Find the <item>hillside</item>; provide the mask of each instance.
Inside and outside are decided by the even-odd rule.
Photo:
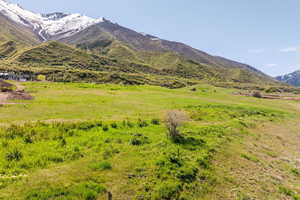
[[[13,47],[15,43],[11,42],[3,45],[3,49],[0,53],[5,52],[3,63],[4,68],[0,64],[0,68],[15,71],[17,68],[21,68],[29,70],[35,69],[40,71],[40,73],[46,75],[46,80],[58,80],[61,78],[52,78],[59,75],[50,73],[51,78],[49,78],[49,69],[67,74],[66,70],[80,70],[93,72],[109,72],[134,74],[144,78],[143,82],[151,84],[151,81],[147,81],[147,76],[151,75],[153,79],[161,79],[164,75],[166,80],[170,77],[181,79],[186,79],[186,81],[178,81],[183,83],[188,81],[195,82],[199,81],[220,82],[254,83],[252,84],[264,83],[267,85],[280,85],[270,78],[242,68],[229,68],[213,66],[205,64],[201,64],[171,52],[154,52],[138,51],[129,47],[122,43],[118,42],[114,42],[107,46],[102,48],[92,50],[88,50],[84,47],[80,48],[76,48],[59,42],[51,41],[33,47],[29,47],[16,51]],[[84,71],[81,77],[72,78],[73,81],[86,81],[89,76],[84,75]],[[99,77],[97,82],[102,82],[103,78]],[[13,55],[9,56],[9,50],[13,51]],[[8,66],[21,66],[14,69]],[[164,82],[158,85],[165,85],[165,80]],[[138,79],[133,82],[140,82]],[[156,86],[158,81],[154,81]]]
[[[13,41],[17,43],[19,47],[29,46],[37,44],[40,42],[32,30],[27,27],[21,25],[16,23],[5,16],[0,12],[0,28],[1,26],[0,33],[0,43],[8,42],[9,41]]]
[[[108,45],[116,40],[124,43],[135,49],[150,52],[173,52],[202,64],[205,64],[218,67],[239,68],[247,69],[253,71],[257,72],[259,71],[250,66],[220,57],[212,56],[202,51],[193,48],[185,44],[161,39],[152,35],[142,34],[132,30],[113,23],[107,20],[103,21],[69,37],[62,39],[61,41],[72,44],[75,44],[81,46],[86,46],[92,49],[97,47],[104,47]]]

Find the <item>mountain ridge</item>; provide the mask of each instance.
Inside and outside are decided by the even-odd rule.
[[[277,80],[291,85],[299,87],[300,85],[300,70],[297,70],[297,71],[284,75],[275,77]]]
[[[143,73],[155,72],[157,74],[162,75],[166,73],[183,78],[188,78],[225,81],[258,83],[263,82],[270,84],[278,84],[273,78],[248,65],[218,56],[214,56],[185,44],[180,42],[170,41],[148,34],[138,32],[112,22],[104,18],[95,19],[77,14],[66,14],[61,12],[57,12],[46,14],[38,14],[25,10],[18,5],[8,3],[8,1],[0,0],[0,23],[5,20],[17,28],[12,31],[8,27],[10,36],[1,41],[1,30],[0,33],[0,50],[1,58],[6,60],[15,62],[17,57],[21,54],[26,57],[29,52],[36,52],[37,49],[44,53],[48,52],[43,48],[39,48],[37,45],[52,41],[60,42],[88,52],[88,54],[83,54],[83,60],[90,60],[91,56],[89,54],[102,57],[102,56],[116,60],[118,64],[117,68],[111,65],[112,69],[107,66],[105,70],[112,71],[125,71]],[[52,57],[59,55],[49,54],[48,57],[39,53],[30,54],[30,63],[23,59],[17,60],[17,64],[23,64],[37,66],[41,63],[43,67],[46,63],[41,58],[51,61],[48,65],[53,68]],[[69,61],[59,62],[62,66],[69,66]],[[24,30],[29,33],[24,36],[17,37]],[[66,47],[63,47],[63,52],[70,56]],[[15,44],[8,47],[7,44]],[[72,56],[71,60],[76,61]],[[83,65],[89,69],[89,66]]]

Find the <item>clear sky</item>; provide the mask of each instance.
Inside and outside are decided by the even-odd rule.
[[[137,31],[152,34],[164,39],[183,42],[211,54],[225,57],[249,64],[272,76],[279,75],[294,71],[300,69],[300,0],[259,0],[8,0],[15,3],[19,3],[22,7],[36,12],[43,13],[58,11],[73,13],[79,13],[94,17],[104,17],[112,21]]]

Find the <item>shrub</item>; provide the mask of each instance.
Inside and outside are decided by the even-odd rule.
[[[31,135],[26,135],[24,138],[24,142],[27,144],[32,144],[33,143],[33,139]]]
[[[180,133],[178,129],[187,119],[186,114],[180,111],[174,110],[173,111],[169,111],[167,114],[166,120],[166,124],[168,131],[168,135],[171,139],[175,141],[179,138],[181,137]]]
[[[135,134],[133,138],[130,140],[130,144],[133,145],[137,146],[142,145],[149,143],[149,141],[148,137],[145,136],[141,134]]]
[[[291,172],[296,176],[300,178],[300,170],[297,169],[293,169]]]
[[[148,125],[147,121],[139,119],[138,122],[138,126],[141,128],[147,127]]]
[[[117,129],[118,127],[117,123],[115,122],[114,121],[111,125],[112,128]]]
[[[197,164],[198,162],[199,166],[205,169],[208,169],[210,166],[210,157],[209,156],[205,156],[201,158],[198,158],[197,160]]]
[[[104,125],[102,128],[104,132],[105,130],[105,132],[109,130],[109,129],[108,125]]]
[[[5,157],[7,161],[20,161],[23,157],[23,156],[22,152],[15,148],[14,150],[13,148],[13,150],[6,153]]]
[[[127,125],[129,128],[133,128],[134,127],[134,123],[133,123],[129,121],[127,121]]]
[[[181,170],[178,170],[177,177],[179,179],[184,182],[185,182],[189,183],[194,181],[195,180],[197,176],[198,170],[196,167],[191,166],[189,167],[183,167],[179,169]]]
[[[151,123],[154,125],[160,125],[160,119],[155,118],[151,120]]]

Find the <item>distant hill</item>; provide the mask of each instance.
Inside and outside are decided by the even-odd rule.
[[[277,80],[282,82],[287,83],[291,85],[299,87],[300,85],[300,70],[298,71],[296,71],[292,73],[276,77]]]

